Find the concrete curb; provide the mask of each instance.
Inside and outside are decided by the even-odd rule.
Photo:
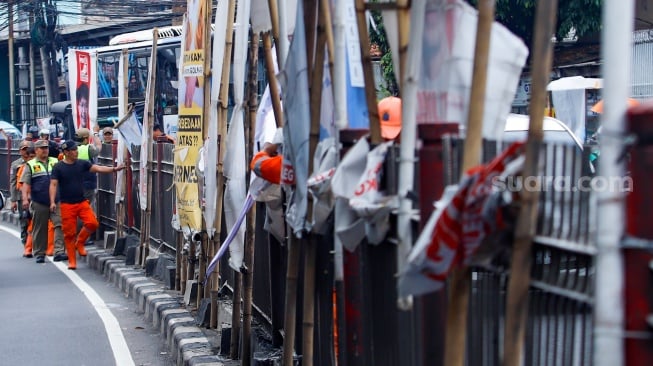
[[[145,270],[134,266],[125,265],[125,259],[113,256],[103,249],[95,249],[87,248],[88,254],[86,258],[89,267],[104,275],[112,284],[135,302],[139,311],[143,312],[144,319],[155,327],[160,329],[160,334],[167,343],[173,356],[177,361],[177,365],[190,366],[200,365],[205,366],[215,366],[238,365],[241,363],[222,359],[218,355],[218,349],[209,341],[202,328],[198,327],[196,319],[183,304],[183,296],[175,294],[175,291],[167,290],[164,284],[145,276]]]

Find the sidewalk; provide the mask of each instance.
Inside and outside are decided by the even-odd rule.
[[[144,320],[151,323],[155,328],[159,328],[161,337],[167,342],[170,353],[177,359],[177,365],[192,366],[233,366],[240,365],[240,361],[227,360],[219,355],[221,338],[219,331],[198,326],[199,322],[196,316],[197,312],[184,305],[184,296],[177,291],[167,288],[166,284],[146,274],[146,270],[138,266],[126,264],[126,257],[121,255],[113,256],[113,250],[104,249],[104,241],[96,241],[95,246],[86,246],[88,256],[79,260],[85,260],[89,267],[104,275],[117,289],[121,291],[136,303],[139,311],[143,313]],[[0,214],[0,218],[3,222],[18,226],[18,214],[3,209]],[[231,322],[230,311],[223,302],[219,302],[220,310],[220,324]],[[230,327],[229,323],[224,328]]]

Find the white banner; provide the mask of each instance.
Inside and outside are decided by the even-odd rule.
[[[224,202],[225,221],[228,228],[233,227],[238,217],[238,211],[245,201],[246,195],[246,177],[247,167],[243,110],[244,86],[245,81],[248,46],[250,0],[239,0],[238,4],[236,21],[237,25],[236,30],[233,60],[233,71],[234,107],[227,137],[227,149],[224,162],[224,173],[227,180]],[[243,226],[238,230],[235,244],[230,246],[230,255],[229,266],[236,271],[240,271],[243,263],[245,230]]]
[[[281,184],[288,190],[292,191],[286,213],[286,220],[296,235],[307,229],[306,215],[307,209],[307,185],[308,173],[310,118],[310,107],[304,25],[302,2],[297,2],[296,28],[284,69],[278,76],[283,92],[285,123],[283,129],[284,144],[283,149],[283,162]]]
[[[220,122],[218,119],[218,102],[220,91],[226,36],[227,17],[229,1],[225,0],[218,1],[215,16],[212,53],[212,73],[210,103],[211,103],[207,135],[207,139],[204,144],[206,155],[204,170],[204,220],[206,229],[208,236],[212,239],[215,233],[215,228],[214,223],[216,215],[217,197],[217,175],[218,143],[218,126]]]

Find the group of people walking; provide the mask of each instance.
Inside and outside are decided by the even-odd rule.
[[[90,131],[85,128],[77,129],[74,140],[67,140],[59,146],[53,141],[49,141],[49,130],[41,131],[39,138],[34,141],[26,139],[21,142],[19,149],[21,157],[12,162],[10,175],[12,210],[19,212],[21,231],[21,240],[24,246],[24,258],[36,258],[36,263],[44,263],[46,255],[53,256],[52,261],[68,261],[68,269],[75,270],[77,254],[86,256],[85,244],[91,235],[99,226],[93,207],[97,183],[96,173],[111,173],[124,169],[124,165],[112,167],[93,164],[99,152],[96,147],[90,144]],[[78,218],[83,225],[78,230]]]

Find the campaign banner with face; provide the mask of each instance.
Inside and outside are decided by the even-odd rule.
[[[68,53],[69,79],[69,86],[73,119],[74,123],[76,129],[83,128],[92,129],[97,122],[97,62],[96,55],[91,52],[75,49],[70,49]]]
[[[179,79],[178,96],[179,102],[177,129],[177,146],[174,157],[174,181],[177,192],[177,210],[181,227],[196,231],[201,231],[201,206],[199,190],[197,166],[200,148],[203,144],[203,125],[204,89],[206,85],[204,78],[205,38],[210,36],[205,33],[206,11],[210,11],[205,0],[187,0],[187,13],[183,23],[181,67],[179,71]]]

